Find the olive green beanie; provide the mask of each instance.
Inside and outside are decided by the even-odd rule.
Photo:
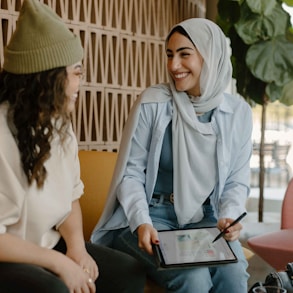
[[[21,8],[15,31],[11,38],[9,43],[4,51],[4,60],[3,69],[10,73],[19,74],[26,74],[44,71],[55,68],[68,66],[82,60],[83,56],[83,49],[81,43],[80,38],[72,33],[68,28],[63,21],[51,8],[37,0],[24,0],[23,4]]]

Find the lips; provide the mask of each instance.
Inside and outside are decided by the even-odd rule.
[[[72,100],[76,100],[78,96],[77,92],[76,94],[72,95],[71,101]]]
[[[175,79],[183,79],[184,78],[189,74],[186,72],[182,73],[173,74],[173,75]]]

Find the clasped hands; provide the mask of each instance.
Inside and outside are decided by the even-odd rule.
[[[66,254],[68,258],[68,265],[72,261],[70,267],[67,266],[62,272],[61,277],[69,288],[70,293],[80,292],[85,293],[95,293],[96,291],[95,285],[95,281],[98,277],[99,273],[98,268],[95,262],[92,258],[86,251],[86,250],[77,251],[79,252],[68,250]]]

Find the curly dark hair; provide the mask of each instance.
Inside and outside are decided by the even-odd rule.
[[[67,72],[65,67],[62,67],[42,72],[30,74],[15,74],[9,73],[3,70],[0,74],[0,104],[8,101],[8,124],[16,140],[20,153],[23,169],[30,186],[35,179],[38,188],[42,187],[47,176],[47,172],[44,163],[50,156],[50,152],[51,148],[50,144],[55,128],[60,137],[63,142],[70,117],[66,110],[66,103],[67,99],[65,91],[67,80]],[[61,121],[58,127],[56,121]]]

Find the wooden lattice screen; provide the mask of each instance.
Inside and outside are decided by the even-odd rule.
[[[118,149],[123,127],[129,111],[134,101],[142,90],[149,85],[166,81],[167,77],[165,67],[164,39],[171,27],[177,22],[190,17],[205,17],[206,9],[205,0],[43,0],[62,17],[69,28],[82,37],[85,53],[84,64],[86,75],[80,90],[79,99],[77,103],[76,112],[72,117],[74,129],[78,139],[80,149],[92,149],[113,151]],[[3,65],[3,49],[13,32],[22,0],[0,0],[1,35],[0,44],[0,64]]]

